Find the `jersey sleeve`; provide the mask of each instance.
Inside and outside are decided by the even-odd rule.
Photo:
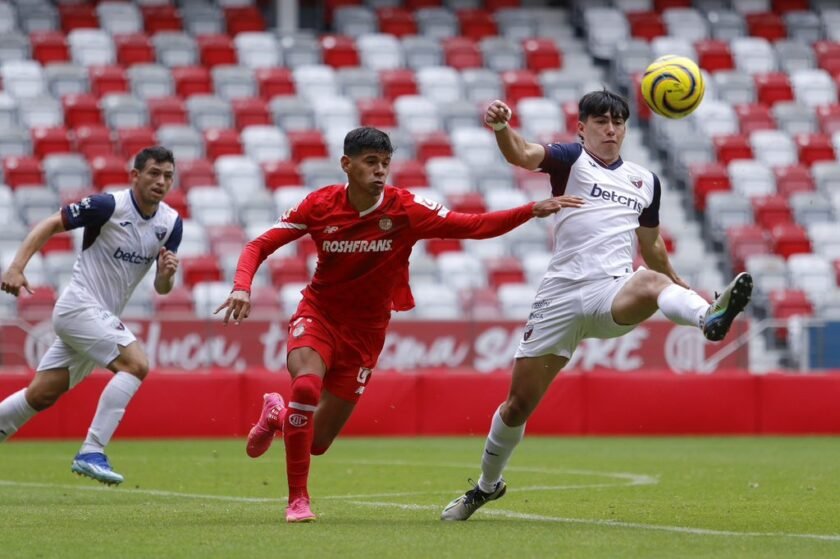
[[[65,230],[75,229],[81,227],[100,227],[106,223],[114,213],[116,203],[113,194],[97,194],[86,197],[78,202],[69,204],[62,207],[60,211],[63,225]]]
[[[532,210],[534,202],[508,210],[475,214],[454,212],[440,204],[416,195],[411,199],[404,201],[414,235],[417,239],[430,238],[479,239],[499,236],[530,220],[533,216]]]
[[[234,279],[234,290],[242,290],[250,292],[252,282],[258,268],[266,258],[280,247],[301,237],[307,232],[310,211],[312,200],[308,196],[301,203],[285,212],[272,228],[247,244],[240,255]]]
[[[659,217],[659,212],[661,192],[661,187],[659,179],[657,175],[653,173],[653,181],[654,191],[653,198],[650,205],[648,207],[644,208],[639,217],[639,223],[641,226],[653,228],[658,227],[660,222]]]
[[[183,232],[183,223],[182,219],[179,215],[176,219],[172,232],[164,245],[167,250],[177,253],[179,247],[182,240]]]
[[[567,172],[580,156],[582,152],[582,146],[579,144],[562,144],[555,143],[545,145],[545,155],[539,167],[540,172],[549,173]]]

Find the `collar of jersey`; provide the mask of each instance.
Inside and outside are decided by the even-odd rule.
[[[371,213],[377,209],[382,203],[384,198],[384,188],[378,199],[374,205],[367,209],[359,213],[359,217],[363,217]],[[349,189],[349,183],[345,183],[345,190]],[[349,203],[349,196],[348,201]]]
[[[606,163],[583,146],[584,151],[597,163],[604,168],[611,170],[615,170],[623,164],[623,160],[620,157],[615,161],[611,164]]]
[[[156,214],[156,212],[148,216],[143,213],[137,204],[134,197],[133,192],[130,188],[129,190],[130,198],[133,206],[136,211],[141,218],[145,220],[149,220],[153,218]]]

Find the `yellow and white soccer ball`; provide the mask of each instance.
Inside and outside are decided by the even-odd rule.
[[[703,77],[699,68],[695,62],[686,57],[674,55],[666,55],[657,59],[647,67],[641,82],[641,92],[645,101],[652,111],[662,116],[673,119],[681,119],[692,113],[700,104],[704,96],[705,88]]]

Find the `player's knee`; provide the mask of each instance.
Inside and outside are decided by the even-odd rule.
[[[37,411],[42,411],[50,407],[57,402],[60,397],[64,394],[65,390],[55,386],[38,386],[28,388],[26,394],[26,399],[28,404]]]
[[[642,270],[645,288],[645,294],[648,299],[655,301],[663,290],[673,283],[668,277],[661,273],[649,270]]]
[[[135,359],[127,363],[124,369],[124,371],[136,377],[141,380],[145,379],[149,372],[149,367],[148,360],[144,359]]]
[[[507,401],[501,412],[503,422],[509,427],[517,427],[525,423],[533,410],[534,406],[524,398],[512,395]]]

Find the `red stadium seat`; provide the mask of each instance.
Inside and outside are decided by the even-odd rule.
[[[519,259],[512,257],[500,257],[486,262],[486,266],[489,284],[496,289],[500,286],[507,283],[526,283],[526,278],[524,269]]]
[[[380,80],[383,98],[393,101],[397,98],[404,95],[417,95],[418,90],[414,75],[411,70],[401,69],[396,70],[384,70],[380,72]]]
[[[769,130],[776,129],[776,123],[772,113],[768,106],[761,104],[741,104],[735,106],[735,111],[740,123],[740,133],[747,134],[757,130]]]
[[[405,7],[410,10],[416,10],[421,8],[430,7],[437,7],[442,6],[443,0],[406,0]]]
[[[794,139],[799,151],[800,162],[809,166],[818,161],[832,161],[836,158],[833,146],[830,137],[824,134],[797,134]]]
[[[173,5],[150,5],[140,7],[141,11],[143,15],[145,32],[151,36],[162,31],[181,31],[183,28],[180,13]]]
[[[840,42],[836,42],[824,40],[815,42],[813,46],[816,56],[818,66],[831,74],[836,74],[840,69]]]
[[[361,99],[357,101],[357,106],[361,125],[382,128],[393,128],[397,127],[396,117],[392,102],[388,99],[383,99]]]
[[[428,186],[429,182],[426,174],[425,167],[421,162],[414,160],[405,160],[403,161],[392,161],[390,168],[390,182],[396,186],[402,188],[423,187]]]
[[[57,300],[57,296],[55,290],[50,286],[43,285],[39,286],[34,286],[32,295],[27,293],[17,298],[17,307],[18,317],[27,322],[34,323],[49,319],[52,315],[53,309]]]
[[[284,258],[268,258],[269,272],[273,286],[278,287],[291,283],[296,283],[307,282],[309,279],[309,272],[306,259],[301,256],[293,256]]]
[[[75,29],[87,28],[100,29],[99,21],[94,7],[89,4],[62,4],[58,6],[62,29],[66,34]]]
[[[288,186],[299,186],[303,184],[303,179],[299,171],[296,163],[289,161],[270,161],[261,163],[265,182],[267,188],[273,190]]]
[[[90,161],[92,172],[94,185],[99,191],[110,185],[121,184],[127,184],[129,181],[129,175],[125,158],[114,156],[97,156]]]
[[[389,7],[378,10],[379,32],[400,37],[408,35],[418,35],[417,25],[412,12],[401,8]]]
[[[462,194],[452,194],[447,196],[450,210],[466,213],[483,213],[488,211],[483,196],[477,192],[470,192]]]
[[[814,312],[813,307],[805,293],[800,290],[787,289],[783,290],[776,290],[770,293],[769,300],[770,312],[774,319],[786,319],[795,316],[812,316]]]
[[[213,164],[209,161],[205,159],[192,159],[194,160],[179,161],[177,168],[177,180],[179,190],[186,192],[193,187],[198,186],[212,186],[218,183]]]
[[[533,72],[538,73],[547,69],[558,69],[562,68],[562,55],[553,41],[549,39],[537,38],[523,40],[523,48],[525,56],[526,67]]]
[[[71,152],[71,143],[68,131],[65,127],[55,127],[51,128],[41,127],[31,129],[32,142],[34,155],[40,159],[51,153],[66,153]]]
[[[70,233],[65,232],[51,236],[40,249],[40,253],[43,255],[53,252],[74,252],[74,247],[73,238]],[[76,200],[83,198],[84,197],[77,197]]]
[[[207,158],[213,161],[219,157],[225,155],[243,155],[243,150],[238,131],[230,129],[211,129],[204,132]]]
[[[227,254],[239,254],[248,240],[245,231],[238,225],[228,225],[226,226],[215,226],[207,228],[207,233],[212,252],[216,255],[221,257]]]
[[[566,101],[561,107],[564,114],[565,126],[567,130],[576,130],[579,119],[579,107],[577,101]],[[514,117],[517,115],[514,112]]]
[[[75,149],[89,160],[97,156],[110,155],[114,155],[114,147],[112,143],[110,130],[106,127],[101,125],[96,125],[92,126],[81,126],[74,129],[73,134]]]
[[[492,37],[498,35],[497,26],[491,14],[484,10],[478,9],[465,9],[457,12],[457,17],[460,24],[461,35],[475,41],[479,41],[486,37]]]
[[[172,68],[172,74],[177,94],[181,98],[186,99],[193,95],[213,94],[213,90],[212,81],[208,69],[202,66],[180,67]]]
[[[784,22],[778,14],[771,12],[765,12],[763,13],[750,13],[745,15],[745,19],[747,24],[749,35],[766,39],[771,42],[786,38],[787,32]]]
[[[753,159],[753,152],[750,144],[749,139],[746,135],[737,134],[733,135],[718,136],[713,139],[713,142],[718,160],[725,165],[736,159]]]
[[[43,66],[55,62],[64,62],[70,60],[70,53],[65,34],[58,31],[36,31],[29,34],[32,51],[32,59],[38,62]]]
[[[172,318],[173,317],[190,317],[194,316],[194,300],[191,288],[181,285],[177,285],[166,295],[160,295],[155,293],[153,296],[153,307],[155,316]]]
[[[250,299],[252,305],[249,316],[252,319],[261,319],[276,320],[277,317],[283,314],[283,307],[279,300],[278,293],[274,286],[259,286],[252,288]]]
[[[695,43],[695,48],[698,59],[698,65],[702,68],[711,73],[721,70],[731,70],[735,68],[729,45],[726,41],[718,40],[700,40]]]
[[[778,254],[786,258],[793,254],[806,253],[812,253],[810,240],[805,229],[798,225],[793,223],[776,225],[771,231],[771,236],[773,244],[773,251]]]
[[[766,232],[760,226],[743,226],[730,228],[726,232],[726,244],[728,253],[730,257],[733,270],[740,272],[745,269],[745,261],[749,256],[759,254],[770,254],[772,251],[772,246],[769,238]]]
[[[778,14],[784,14],[790,11],[808,11],[810,7],[809,0],[772,0],[772,11]]]
[[[484,4],[484,8],[488,11],[494,12],[501,9],[512,8],[519,8],[521,5],[521,0],[485,0]]]
[[[243,32],[262,32],[266,31],[266,26],[261,11],[255,6],[237,6],[224,8],[227,33],[233,36]]]
[[[135,64],[152,64],[156,62],[156,56],[154,48],[148,36],[141,33],[133,34],[120,34],[113,37],[115,45],[118,64],[128,67]]]
[[[691,177],[694,206],[698,211],[704,211],[708,194],[715,191],[731,191],[731,185],[728,173],[726,167],[719,163],[690,164],[689,171]]]
[[[184,101],[178,97],[171,96],[147,99],[147,105],[152,126],[156,128],[165,125],[183,125],[188,124],[188,113]]]
[[[692,8],[692,0],[654,0],[654,6],[657,12],[661,12],[669,8]]]
[[[443,45],[445,61],[445,65],[450,66],[457,70],[461,70],[469,68],[481,68],[483,65],[483,57],[480,50],[477,45],[472,39],[464,37],[452,37],[443,40]]]
[[[501,315],[501,306],[495,289],[491,288],[477,288],[462,291],[459,295],[461,307],[468,313],[468,317],[474,319],[498,319]]]
[[[324,158],[328,157],[328,151],[323,136],[320,131],[314,130],[306,131],[290,131],[286,133],[289,140],[292,158],[297,164],[308,158]]]
[[[794,221],[790,206],[786,198],[780,195],[771,195],[773,196],[757,197],[752,199],[753,212],[756,223],[766,230],[772,230],[776,225],[792,223]]]
[[[111,93],[129,93],[129,80],[123,67],[115,65],[110,66],[97,66],[89,68],[89,76],[91,87],[91,92],[98,97]]]
[[[774,170],[778,194],[786,198],[797,192],[811,192],[815,190],[814,180],[808,167],[801,165],[793,165],[791,166],[775,167]]]
[[[816,107],[816,112],[820,127],[822,132],[830,135],[840,130],[840,104],[833,104],[831,105],[824,105]]]
[[[421,135],[416,138],[416,159],[423,163],[433,157],[453,157],[453,150],[448,135],[443,132],[434,132]]]
[[[215,255],[203,255],[199,256],[181,257],[180,264],[184,285],[191,287],[200,282],[205,282],[222,281],[223,275],[221,268]]]
[[[244,127],[255,125],[270,125],[273,123],[271,115],[265,101],[260,98],[236,98],[231,100],[231,106],[237,129],[241,131]]]
[[[103,123],[102,117],[99,106],[98,95],[84,93],[82,94],[68,94],[63,96],[61,100],[65,123],[69,127],[73,127],[81,125],[95,125]]]
[[[441,253],[451,251],[462,252],[462,248],[461,241],[457,239],[426,239],[426,252],[433,256],[437,256]]]
[[[273,67],[271,68],[260,68],[255,71],[255,77],[257,81],[261,97],[266,101],[270,101],[273,97],[281,95],[295,95],[296,90],[293,78],[290,70],[286,68]]]
[[[348,6],[361,6],[364,2],[361,0],[324,0],[324,14],[327,22],[331,22],[334,11],[339,7]]]
[[[506,71],[502,73],[502,81],[504,85],[506,102],[511,106],[515,106],[520,99],[528,97],[542,97],[543,93],[537,77],[534,73],[527,70],[519,70],[517,71]]]
[[[186,194],[182,191],[173,189],[168,192],[165,199],[168,205],[175,209],[182,218],[187,220],[190,216],[189,206],[186,198]],[[179,169],[181,164],[179,163]]]
[[[320,40],[323,51],[323,59],[324,63],[335,68],[350,67],[354,67],[359,66],[360,61],[358,52],[356,48],[354,40],[350,37],[338,35],[323,35]]]
[[[788,75],[783,73],[773,72],[774,73],[758,74],[754,76],[757,97],[760,103],[771,106],[780,101],[790,101],[794,100],[794,95]]]
[[[8,156],[3,159],[3,174],[5,184],[13,188],[30,185],[44,185],[44,179],[42,169],[40,162],[36,157],[24,156]]]
[[[626,17],[630,26],[631,37],[650,41],[656,37],[668,35],[660,13],[655,12],[631,12],[626,14]]]
[[[211,68],[217,65],[234,65],[238,64],[238,57],[232,40],[229,35],[213,34],[206,34],[195,37],[201,64],[207,68]]]
[[[140,128],[122,128],[115,131],[120,152],[123,158],[132,160],[136,156],[138,152],[147,147],[158,144],[156,133],[153,129],[146,127]]]

